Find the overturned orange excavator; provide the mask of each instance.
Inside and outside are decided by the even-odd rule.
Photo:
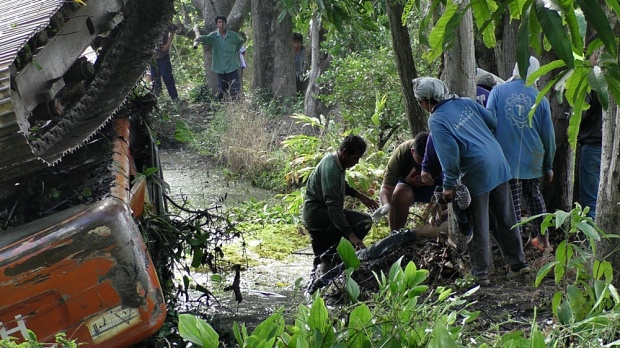
[[[57,333],[65,333],[68,338],[96,347],[126,347],[144,340],[160,328],[166,316],[165,303],[156,273],[135,220],[142,211],[144,201],[150,201],[156,210],[162,210],[160,187],[138,179],[137,171],[144,167],[159,167],[158,155],[144,119],[151,101],[131,97],[173,12],[173,0],[90,0],[86,1],[46,0],[5,0],[0,3],[0,338],[25,339],[30,329],[42,342],[53,342]]]

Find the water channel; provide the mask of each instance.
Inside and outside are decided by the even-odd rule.
[[[232,283],[235,275],[233,271],[222,274],[222,280],[218,282],[211,281],[211,273],[196,273],[193,280],[213,292],[218,299],[201,308],[212,318],[211,323],[224,329],[232,329],[232,321],[243,322],[251,328],[279,308],[294,309],[298,304],[307,302],[304,292],[312,266],[312,253],[309,245],[302,245],[296,252],[283,260],[261,259],[254,255],[247,255],[253,259],[252,265],[242,268],[240,286],[243,299],[240,303],[236,302],[232,291],[226,293],[223,289]],[[169,196],[176,202],[182,202],[185,198],[194,208],[204,209],[220,203],[225,195],[225,205],[230,206],[251,198],[268,201],[274,198],[274,193],[254,187],[248,182],[231,180],[223,175],[221,168],[198,155],[184,150],[161,150],[161,162],[165,181],[170,187]],[[180,312],[196,306],[196,301],[191,301],[178,308]],[[196,300],[202,294],[196,291],[191,294]],[[295,286],[296,282],[301,285],[301,291]]]

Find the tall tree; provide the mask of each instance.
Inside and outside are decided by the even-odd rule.
[[[280,18],[281,9],[279,0],[252,0],[251,4],[254,45],[254,57],[253,61],[254,73],[252,88],[257,91],[267,92],[276,97],[293,97],[296,91],[294,58],[292,46],[292,25],[291,16],[287,14]]]
[[[427,129],[426,118],[426,113],[418,104],[412,92],[412,80],[418,76],[411,45],[411,40],[408,29],[402,20],[404,8],[404,3],[399,0],[386,0],[387,14],[390,26],[391,37],[402,90],[405,102],[405,109],[409,126],[410,133],[412,138],[421,131]]]

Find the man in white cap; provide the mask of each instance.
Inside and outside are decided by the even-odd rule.
[[[521,78],[517,64],[514,69],[512,78],[507,83],[496,86],[491,92],[487,104],[487,108],[495,112],[497,119],[496,137],[502,149],[511,170],[511,178],[510,183],[517,221],[521,222],[521,196],[525,199],[529,216],[533,216],[546,213],[545,201],[540,190],[540,183],[543,176],[549,183],[553,178],[553,162],[556,149],[554,129],[548,100],[543,97],[536,109],[530,123],[529,115],[530,111],[535,104],[539,91],[533,86],[527,86],[525,79]],[[532,225],[532,238],[529,243],[534,247],[542,251],[549,248],[549,239],[548,235],[541,236],[541,225],[543,218],[539,217]],[[540,67],[537,58],[530,57],[527,72],[527,78]]]
[[[458,178],[468,188],[471,196],[471,210],[473,229],[472,237],[468,244],[472,273],[477,279],[480,285],[491,285],[488,278],[489,258],[489,212],[494,219],[498,240],[506,262],[512,267],[506,278],[514,279],[531,271],[525,262],[519,227],[512,228],[516,220],[509,184],[510,170],[499,145],[492,132],[496,125],[496,119],[492,113],[481,105],[468,98],[461,98],[449,93],[448,88],[443,81],[429,77],[413,79],[413,92],[420,106],[431,114],[428,124],[439,160],[444,171],[443,190],[443,199],[448,202],[452,201]]]

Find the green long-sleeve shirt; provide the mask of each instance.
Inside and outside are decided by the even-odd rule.
[[[228,29],[224,38],[219,31],[215,31],[208,34],[200,36],[200,41],[212,49],[212,71],[218,74],[227,74],[239,69],[240,65],[239,52],[244,42],[244,40],[235,32]]]
[[[308,178],[302,213],[302,219],[304,224],[308,227],[320,227],[332,224],[338,228],[346,238],[353,231],[344,214],[344,201],[345,195],[354,196],[356,191],[350,187],[345,179],[345,171],[338,159],[337,153],[330,153],[323,158]]]

